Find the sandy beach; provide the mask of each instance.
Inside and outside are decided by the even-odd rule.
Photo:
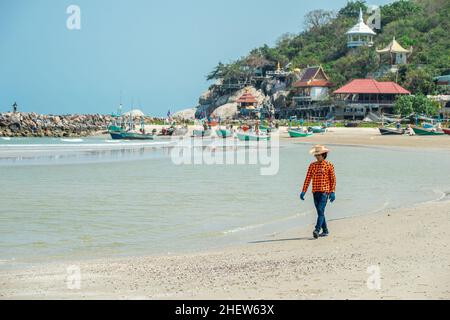
[[[263,238],[253,242],[208,251],[135,257],[76,261],[38,265],[24,269],[0,270],[0,299],[238,299],[450,299],[450,199],[448,194],[441,199],[412,206],[384,210],[377,213],[328,222],[331,236],[314,240],[311,235],[312,225]],[[369,146],[432,148],[446,151],[450,150],[450,136],[439,137],[401,136],[388,137],[377,134],[377,129],[331,128],[328,133],[297,140],[301,143],[343,144]],[[80,269],[80,288],[70,286],[71,275],[67,267]],[[367,285],[368,279],[379,279],[379,287]],[[281,128],[281,135],[284,139],[285,133]]]
[[[437,201],[406,208],[385,211],[372,215],[334,221],[329,223],[332,234],[328,237],[315,240],[311,237],[311,228],[296,230],[257,242],[212,252],[170,255],[45,265],[26,270],[4,271],[0,272],[0,295],[2,299],[186,299],[450,299],[450,233],[450,201]],[[68,289],[67,266],[79,266],[81,273],[80,289]],[[380,267],[380,288],[366,286],[372,266]]]

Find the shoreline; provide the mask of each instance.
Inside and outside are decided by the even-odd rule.
[[[287,127],[281,126],[278,132],[280,141],[290,141],[294,143],[307,144],[323,144],[345,146],[385,147],[396,147],[416,149],[435,149],[441,151],[445,151],[450,150],[450,135],[434,136],[410,136],[406,135],[394,136],[384,136],[379,133],[378,128],[359,128],[331,127],[328,132],[324,133],[315,134],[309,137],[297,138],[290,138],[287,131]],[[170,125],[145,125],[146,132],[151,132],[154,128],[159,132],[163,127],[167,128]],[[110,137],[102,131],[98,131],[90,135],[81,137],[82,138]],[[189,132],[198,127],[194,125],[188,125]],[[153,141],[162,140],[166,140],[170,137],[158,137]],[[54,138],[81,138],[75,136],[69,137],[59,136]],[[28,138],[26,137],[11,137],[14,138]],[[39,137],[30,137],[35,138],[39,139]]]
[[[0,271],[0,299],[101,299],[105,298],[126,299],[341,299],[450,299],[450,236],[446,231],[450,226],[450,201],[447,194],[439,200],[433,200],[410,206],[393,209],[385,209],[374,213],[329,221],[331,233],[329,237],[313,240],[310,233],[312,226],[292,229],[261,240],[219,249],[212,249],[193,252],[73,261],[69,263],[50,263],[31,268]],[[82,284],[80,290],[71,290],[66,287],[68,265],[76,265],[81,269]],[[367,267],[379,266],[381,273],[381,290],[371,290],[366,287]]]

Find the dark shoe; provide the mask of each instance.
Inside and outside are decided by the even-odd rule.
[[[316,239],[318,239],[319,235],[319,233],[316,229],[314,232],[313,230],[313,237]]]
[[[330,234],[327,232],[323,232],[318,236],[321,237],[326,237]]]

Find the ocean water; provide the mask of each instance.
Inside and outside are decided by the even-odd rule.
[[[41,262],[191,251],[264,240],[286,230],[308,225],[316,220],[310,191],[303,203],[298,198],[308,164],[313,160],[308,151],[311,146],[291,140],[282,141],[272,152],[279,152],[279,169],[276,175],[261,175],[261,165],[255,164],[175,164],[172,157],[173,141],[163,138],[148,142],[113,142],[103,136],[78,140],[31,138],[0,140],[0,268],[23,266]],[[408,149],[331,146],[330,160],[335,166],[337,181],[336,202],[327,205],[327,216],[329,220],[373,213],[382,210],[441,198],[450,192],[450,154],[448,150],[428,151]],[[239,145],[228,139],[232,147],[221,148],[222,139],[213,146],[214,152],[226,155],[239,153],[248,155],[259,148]],[[210,151],[211,140],[206,139],[198,149]]]

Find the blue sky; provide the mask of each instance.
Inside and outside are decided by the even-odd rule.
[[[110,113],[117,108],[121,96],[125,111],[137,106],[149,115],[164,116],[168,109],[174,111],[195,106],[199,96],[209,85],[205,77],[219,61],[228,62],[243,56],[252,49],[264,44],[273,45],[282,34],[301,32],[303,25],[303,16],[309,11],[316,9],[337,9],[346,4],[347,0],[317,0],[313,1],[287,0],[268,1],[264,0],[174,0],[170,1],[118,0],[0,0],[0,112],[9,111],[16,100],[21,111],[54,114],[81,113]],[[66,10],[73,3],[81,8],[81,30],[69,30],[66,26],[67,15]],[[393,1],[384,0],[373,0],[368,4],[382,4]]]

